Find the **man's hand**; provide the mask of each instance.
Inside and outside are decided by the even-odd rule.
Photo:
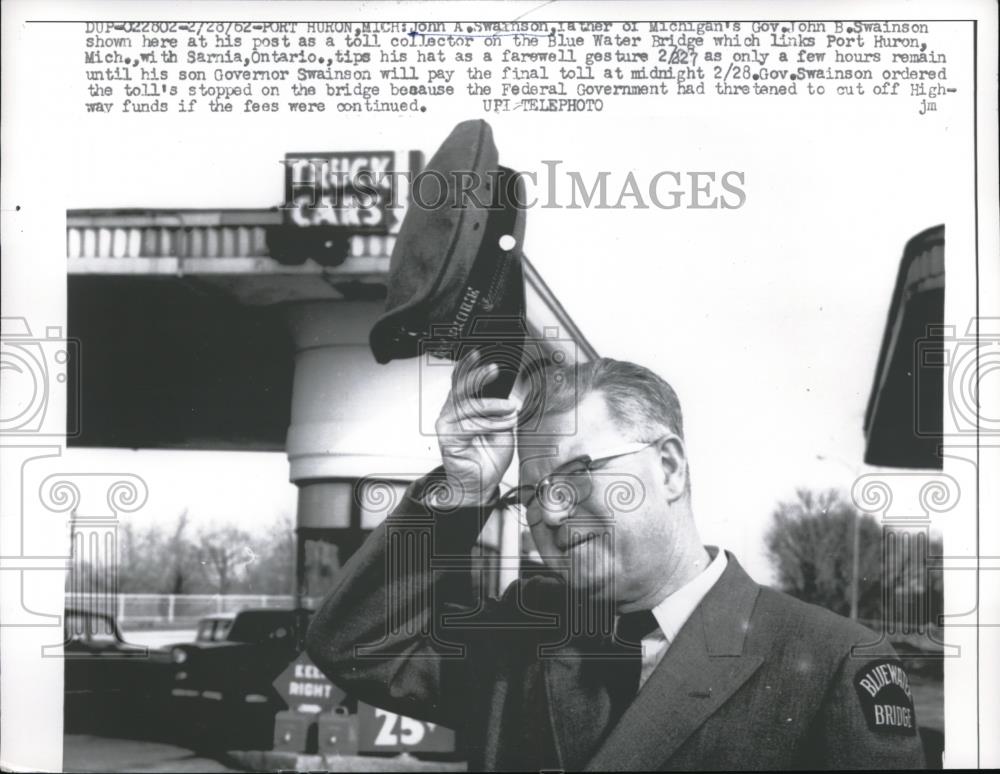
[[[515,446],[515,431],[520,405],[517,400],[475,397],[475,393],[498,376],[500,370],[496,364],[480,365],[480,354],[474,350],[455,366],[452,377],[452,387],[435,425],[445,471],[452,490],[449,505],[469,506],[486,504],[493,495],[512,460]]]

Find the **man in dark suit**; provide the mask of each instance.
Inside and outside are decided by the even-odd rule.
[[[754,583],[730,553],[701,544],[692,514],[690,480],[679,402],[669,385],[644,367],[603,358],[582,365],[547,370],[526,400],[471,398],[472,387],[495,377],[495,365],[455,369],[470,378],[454,385],[436,426],[444,465],[411,486],[399,506],[343,569],[336,586],[310,625],[308,653],[333,682],[367,703],[457,729],[473,770],[567,770],[850,768],[922,767],[924,763],[907,677],[888,642],[851,621]],[[547,571],[520,578],[498,599],[475,599],[466,560],[485,519],[496,507],[521,507]],[[513,459],[516,434],[521,486],[500,498],[498,484]]]

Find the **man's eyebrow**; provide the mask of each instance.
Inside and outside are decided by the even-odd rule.
[[[584,454],[581,454],[571,458],[564,462],[549,468],[533,482],[536,484],[543,480],[567,465],[584,460],[588,456]],[[548,457],[540,457],[534,458],[539,462]],[[527,477],[522,476],[522,481]]]

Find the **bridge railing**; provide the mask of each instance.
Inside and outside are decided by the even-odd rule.
[[[200,619],[208,615],[236,612],[248,608],[291,608],[296,604],[294,595],[243,594],[152,594],[130,593],[115,596],[115,616],[121,628],[151,628],[159,626],[170,628],[193,628]],[[81,596],[66,593],[66,606],[89,607]],[[307,607],[315,607],[319,600],[305,597],[300,603]],[[102,604],[100,612],[111,612]]]

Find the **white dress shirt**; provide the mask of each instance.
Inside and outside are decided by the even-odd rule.
[[[642,662],[639,683],[640,690],[665,655],[670,644],[707,593],[714,586],[725,570],[727,563],[724,549],[719,548],[716,556],[702,572],[682,587],[664,599],[651,611],[659,626],[642,639]]]

